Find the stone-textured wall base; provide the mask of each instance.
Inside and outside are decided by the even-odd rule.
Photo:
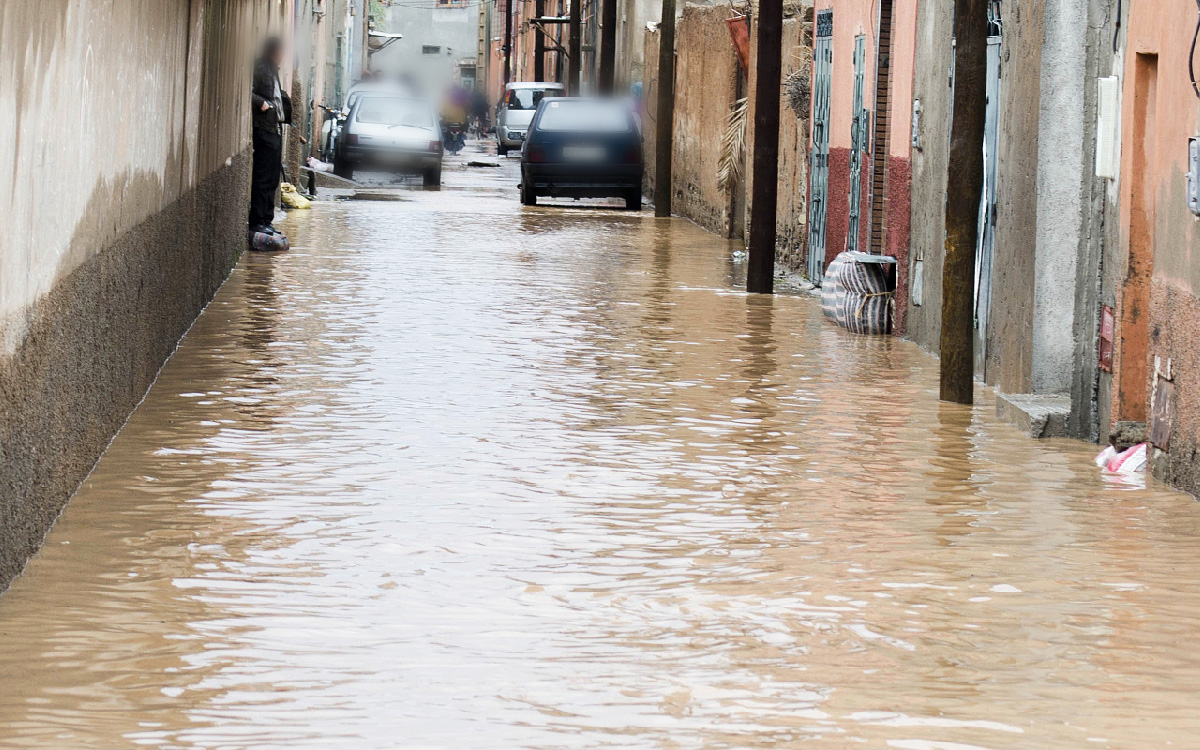
[[[1156,477],[1200,498],[1200,299],[1171,283],[1156,278],[1151,283],[1150,328],[1150,351],[1148,395],[1154,392],[1155,369],[1154,358],[1159,359],[1159,371],[1170,375],[1174,382],[1173,400],[1168,409],[1170,416],[1170,434],[1169,451],[1165,454],[1156,454],[1152,467]],[[1169,361],[1170,372],[1166,373]]]
[[[27,310],[27,333],[14,355],[0,360],[0,544],[0,590],[7,586],[40,544],[54,520],[153,381],[180,338],[222,283],[245,245],[250,155],[248,149],[168,208],[122,236],[114,245],[92,256]]]

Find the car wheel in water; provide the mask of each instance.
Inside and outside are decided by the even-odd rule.
[[[423,187],[441,187],[441,167],[433,169],[427,170],[423,173]]]
[[[523,204],[527,206],[537,206],[537,198],[536,194],[532,189],[528,188],[523,184],[521,187],[521,199]]]
[[[497,150],[499,156],[507,156],[509,148],[502,143],[498,143],[498,152]]]
[[[627,194],[625,200],[627,210],[636,211],[640,211],[642,208],[642,196],[640,190],[635,190]]]

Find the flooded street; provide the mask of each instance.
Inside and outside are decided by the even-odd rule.
[[[585,206],[521,208],[513,158],[504,167],[448,170],[442,192],[380,188],[366,199],[321,202],[288,218],[289,255],[246,255],[66,511],[39,554],[0,601],[0,748],[508,749],[895,748],[921,750],[1197,747],[1200,721],[1200,509],[1190,495],[1105,481],[1090,462],[1096,447],[1069,441],[1034,442],[994,420],[991,393],[980,388],[974,410],[937,402],[937,362],[905,341],[854,336],[824,321],[814,297],[746,297],[732,246],[684,221]]]

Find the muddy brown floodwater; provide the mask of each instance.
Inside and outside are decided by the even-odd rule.
[[[854,337],[823,321],[817,303],[803,296],[749,297],[738,291],[730,246],[686,222],[612,210],[518,206],[511,164],[502,170],[449,172],[442,193],[399,190],[396,200],[325,202],[287,222],[296,249],[283,256],[247,256],[195,326],[23,575],[0,600],[0,746],[7,748],[524,749],[896,748],[918,750],[1200,747],[1200,507],[1186,495],[1107,482],[1089,462],[1096,448],[1076,442],[1034,442],[995,422],[987,391],[973,410],[938,404],[936,362],[905,341]]]

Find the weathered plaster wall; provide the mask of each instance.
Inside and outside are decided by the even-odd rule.
[[[729,236],[731,202],[729,192],[718,185],[721,145],[727,126],[729,115],[737,98],[739,69],[736,56],[724,19],[729,16],[729,8],[688,5],[683,8],[677,29],[677,49],[675,133],[673,157],[674,211],[714,233]]]
[[[244,242],[249,126],[249,64],[257,34],[270,17],[267,4],[252,0],[199,0],[170,4],[157,0],[52,0],[0,5],[0,107],[12,116],[0,119],[0,203],[8,225],[0,238],[0,587],[7,583],[37,546],[46,529],[145,390],[177,340],[220,283]]]
[[[1081,173],[1084,177],[1081,194],[1080,223],[1073,302],[1072,365],[1068,389],[1071,399],[1071,411],[1067,423],[1067,432],[1071,436],[1098,441],[1107,435],[1099,416],[1103,376],[1098,361],[1100,319],[1103,300],[1103,279],[1111,262],[1108,256],[1117,242],[1118,211],[1115,199],[1110,199],[1112,186],[1109,180],[1095,176],[1097,109],[1097,77],[1111,75],[1119,65],[1119,56],[1113,49],[1116,10],[1105,0],[1089,0],[1087,5],[1086,46],[1083,93]]]
[[[893,4],[893,30],[891,42],[891,110],[889,114],[889,134],[885,223],[884,230],[884,252],[897,258],[897,282],[894,303],[894,333],[904,336],[907,326],[912,185],[911,138],[918,3],[914,0],[896,0]]]
[[[673,213],[690,219],[717,234],[738,237],[750,207],[736,198],[751,191],[748,158],[753,146],[753,127],[748,128],[741,184],[727,190],[718,187],[719,155],[730,112],[739,95],[754,91],[754,32],[752,28],[750,75],[744,85],[739,85],[738,63],[725,21],[731,15],[728,6],[685,5],[676,29],[676,101],[673,148]],[[781,89],[777,211],[777,261],[786,267],[799,268],[803,263],[807,229],[805,224],[808,171],[807,119],[796,114]],[[811,5],[786,4],[783,31],[782,73],[784,77],[811,62]],[[644,115],[647,193],[653,193],[654,175],[657,79],[658,32],[646,33],[644,57],[656,64],[646,68]],[[753,107],[752,96],[747,115],[752,124]]]
[[[1094,80],[1087,78],[1087,4],[1072,0],[1049,0],[1043,3],[1043,30],[1040,81],[1037,169],[1036,254],[1029,389],[1036,393],[1068,393],[1074,362],[1074,327],[1063,323],[1074,318],[1076,272],[1084,228],[1084,200],[1092,165],[1084,161],[1087,152],[1085,138],[1093,128],[1085,119],[1085,93],[1094,88]]]
[[[1033,330],[1035,261],[1037,242],[1037,208],[1040,100],[1042,76],[1042,3],[1038,0],[1018,0],[1005,8],[1002,47],[996,201],[996,227],[991,306],[987,336],[986,380],[1006,393],[1030,392]]]
[[[777,210],[777,263],[792,271],[801,271],[806,268],[808,240],[807,206],[809,185],[809,129],[811,108],[799,114],[790,107],[789,99],[785,96],[781,106],[779,164],[778,170],[779,192]],[[785,19],[782,34],[783,59],[781,72],[783,81],[800,69],[811,77],[813,9],[810,5],[795,7],[793,15]]]
[[[952,21],[953,3],[949,0],[931,0],[918,4],[916,18],[914,67],[912,95],[919,108],[917,128],[918,146],[911,151],[911,199],[908,268],[908,298],[904,335],[928,351],[937,353],[939,349],[942,264],[944,254],[944,215],[952,92],[949,73],[952,61]],[[914,285],[920,285],[920,295],[914,294]]]
[[[661,3],[654,0],[630,0],[622,6],[617,28],[616,68],[615,73],[617,92],[626,93],[634,82],[646,80],[649,75],[646,66],[653,66],[657,64],[657,59],[646,56],[645,41],[647,22],[659,20],[661,13]]]
[[[657,149],[656,134],[658,115],[657,111],[659,42],[661,38],[659,32],[647,30],[644,35],[644,59],[652,62],[644,68],[644,94],[642,114],[643,138],[643,150],[645,166],[644,177],[644,193],[649,196],[653,196],[655,190],[656,172],[656,153]]]
[[[888,195],[889,205],[886,217],[884,253],[897,258],[897,281],[894,306],[894,334],[903,336],[907,328],[907,315],[909,308],[909,268],[911,203],[911,162],[906,158],[894,156],[888,162]]]
[[[1187,75],[1190,35],[1179,32],[1184,20],[1164,23],[1164,19],[1186,19],[1186,24],[1195,23],[1196,7],[1182,0],[1162,0],[1147,7],[1133,7],[1125,25],[1127,36],[1124,59],[1119,249],[1116,273],[1118,280],[1130,273],[1131,223],[1136,204],[1134,170],[1144,176],[1152,228],[1149,307],[1147,311],[1146,393],[1153,394],[1156,367],[1174,380],[1174,400],[1167,410],[1170,420],[1170,450],[1153,461],[1156,475],[1187,491],[1200,495],[1200,293],[1200,233],[1197,220],[1186,207],[1187,138],[1200,134],[1200,101],[1193,92]],[[1132,121],[1136,90],[1135,66],[1139,55],[1157,55],[1157,83],[1153,107],[1155,114],[1146,138],[1147,152],[1140,158],[1132,142],[1135,128]],[[1116,370],[1120,372],[1130,354],[1121,350],[1121,315],[1118,309]],[[1110,419],[1119,418],[1121,394],[1113,387]],[[1115,297],[1118,306],[1132,304],[1121,296],[1119,285]]]

